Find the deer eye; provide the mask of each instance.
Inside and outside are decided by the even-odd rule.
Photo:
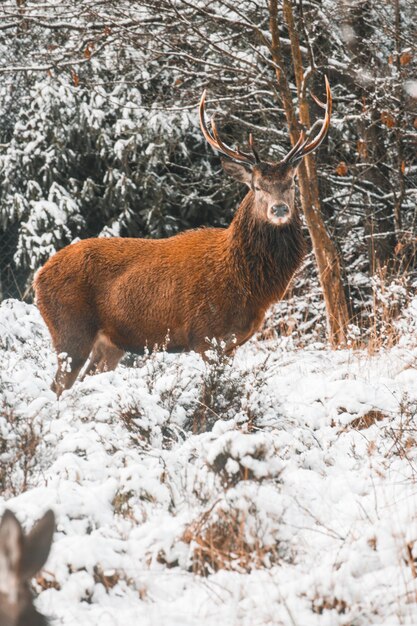
[[[261,191],[260,187],[256,186],[254,188],[255,191]]]

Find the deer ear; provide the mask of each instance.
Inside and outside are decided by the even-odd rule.
[[[21,568],[22,576],[25,580],[32,578],[44,565],[48,557],[50,551],[55,525],[55,518],[53,513],[50,509],[35,525],[24,541],[24,552],[22,556]]]
[[[239,163],[229,160],[221,158],[222,166],[225,172],[230,175],[236,180],[245,184],[250,187],[251,186],[252,176],[251,171],[244,166]]]
[[[15,516],[10,510],[6,510],[2,518],[0,526],[0,587],[3,580],[7,580],[11,573],[18,573],[22,555],[24,538],[22,529],[19,522]]]

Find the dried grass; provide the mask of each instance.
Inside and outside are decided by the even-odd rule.
[[[370,427],[377,422],[381,421],[388,417],[386,414],[379,410],[375,409],[371,409],[371,410],[364,414],[364,415],[354,419],[350,422],[349,426],[358,430],[366,429]]]
[[[312,603],[312,607],[313,613],[322,614],[326,611],[336,611],[337,614],[342,615],[346,613],[348,609],[348,606],[345,600],[334,597],[316,597]]]
[[[3,403],[0,412],[0,492],[4,495],[15,496],[27,490],[31,485],[32,474],[40,469],[39,454],[39,447],[41,443],[43,434],[39,423],[36,417],[28,417],[20,415],[11,407]]]
[[[186,529],[182,537],[182,541],[191,546],[191,560],[190,571],[201,576],[206,576],[220,570],[249,572],[255,569],[264,568],[278,562],[279,558],[278,545],[264,545],[257,536],[248,536],[246,525],[246,514],[239,510],[216,510],[213,516],[213,507],[204,513]]]

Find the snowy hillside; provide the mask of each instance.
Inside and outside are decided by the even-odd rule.
[[[94,626],[188,626],[235,625],[350,626],[417,624],[417,299],[411,303],[404,325],[408,333],[396,348],[371,358],[366,352],[336,351],[314,348],[296,351],[282,341],[253,341],[239,351],[231,364],[214,351],[208,366],[196,355],[150,355],[75,385],[57,401],[49,388],[56,364],[48,334],[36,308],[11,299],[0,306],[0,513],[9,506],[28,529],[50,507],[57,514],[57,530],[50,558],[35,585],[38,609],[52,618],[51,624]]]

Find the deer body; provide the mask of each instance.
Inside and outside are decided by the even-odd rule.
[[[88,239],[66,247],[50,259],[37,275],[35,282],[38,306],[50,330],[56,351],[71,356],[72,374],[83,366],[98,337],[103,347],[107,340],[108,351],[114,346],[121,351],[143,352],[145,346],[163,345],[169,334],[168,351],[194,350],[202,352],[208,348],[207,338],[216,338],[242,345],[259,327],[269,306],[281,297],[304,255],[304,242],[298,215],[283,229],[277,229],[265,222],[253,225],[251,213],[253,194],[249,193],[228,229],[203,229],[191,231],[163,240],[129,239]]]
[[[319,145],[326,134],[330,119],[331,94],[326,80],[327,99],[325,123],[317,138],[311,144],[300,133],[300,139],[280,163],[260,162],[250,138],[253,155],[230,149],[220,139],[213,121],[211,135],[204,121],[204,93],[200,105],[200,123],[207,141],[234,161],[222,160],[223,169],[250,188],[228,228],[211,228],[189,231],[164,240],[128,239],[88,239],[66,247],[51,258],[37,274],[35,281],[37,303],[49,329],[58,355],[58,369],[53,387],[58,394],[72,385],[90,355],[90,360],[84,371],[84,375],[115,368],[126,350],[142,353],[145,348],[166,344],[169,351],[195,350],[202,353],[208,348],[207,339],[225,340],[227,352],[249,339],[260,326],[268,307],[282,297],[292,276],[302,262],[304,249],[300,217],[294,203],[294,179],[299,159]],[[67,357],[72,365],[69,372]]]

